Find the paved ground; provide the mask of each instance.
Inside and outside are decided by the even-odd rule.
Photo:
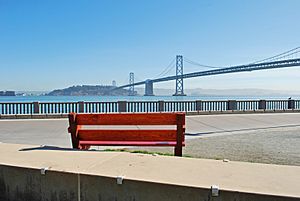
[[[123,175],[125,180],[124,185],[126,185],[126,180],[134,180],[158,183],[209,189],[211,185],[215,184],[219,185],[221,190],[227,190],[237,192],[245,192],[259,194],[286,196],[300,198],[299,184],[300,178],[300,166],[284,166],[252,163],[234,162],[226,162],[214,160],[159,156],[139,154],[109,152],[89,151],[77,151],[70,149],[54,149],[32,145],[26,145],[6,144],[2,143],[0,146],[0,153],[6,153],[0,155],[0,165],[21,166],[27,168],[39,169],[46,166],[51,171],[60,171],[79,174],[84,174],[115,178]],[[34,182],[34,179],[41,179],[41,177],[30,177],[32,185],[40,182]],[[49,181],[58,181],[53,179],[49,179]]]
[[[236,114],[214,115],[186,116],[186,128],[187,126],[186,134],[187,144],[183,153],[195,157],[221,159],[225,158],[231,160],[270,163],[294,165],[300,165],[300,113],[279,114]],[[68,121],[65,119],[50,119],[46,120],[0,120],[0,142],[42,145],[41,144],[63,147],[71,147],[69,135],[67,133]],[[146,150],[165,152],[172,152],[171,148],[158,148],[149,148]]]

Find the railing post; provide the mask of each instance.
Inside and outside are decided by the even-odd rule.
[[[259,100],[259,102],[258,109],[265,110],[266,110],[266,100]]]
[[[164,110],[164,101],[160,100],[159,102],[158,100],[158,110],[159,112],[163,112]]]
[[[200,100],[196,100],[196,111],[201,111],[202,109],[202,101]]]
[[[77,112],[81,113],[84,113],[84,101],[79,101],[78,103],[79,109],[78,107],[79,111]]]
[[[288,109],[295,109],[295,100],[289,99],[288,102]]]
[[[40,113],[39,106],[39,102],[33,102],[33,113],[35,114],[39,114]]]
[[[118,101],[118,111],[121,112],[127,112],[127,102],[125,101]]]
[[[236,100],[228,100],[227,105],[227,110],[237,110],[237,104]]]

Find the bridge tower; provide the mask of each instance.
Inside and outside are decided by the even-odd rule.
[[[181,55],[177,55],[176,58],[176,88],[175,94],[172,95],[174,96],[185,96],[184,92],[183,81],[183,56]]]
[[[135,94],[134,87],[133,83],[134,85],[134,73],[132,72],[130,72],[129,77],[129,84],[131,85],[129,89],[129,96],[134,96]]]
[[[145,92],[144,96],[154,96],[153,89],[153,81],[149,79],[145,81]]]
[[[112,86],[115,87],[117,86],[115,85],[117,85],[115,80],[112,81]]]

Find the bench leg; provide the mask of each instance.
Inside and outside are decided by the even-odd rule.
[[[80,150],[88,150],[90,147],[90,145],[80,145],[78,146]]]
[[[175,146],[174,151],[174,155],[177,156],[182,156],[182,147],[180,146]]]

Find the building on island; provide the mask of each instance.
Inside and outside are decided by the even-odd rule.
[[[0,91],[0,96],[16,96],[15,91]]]

